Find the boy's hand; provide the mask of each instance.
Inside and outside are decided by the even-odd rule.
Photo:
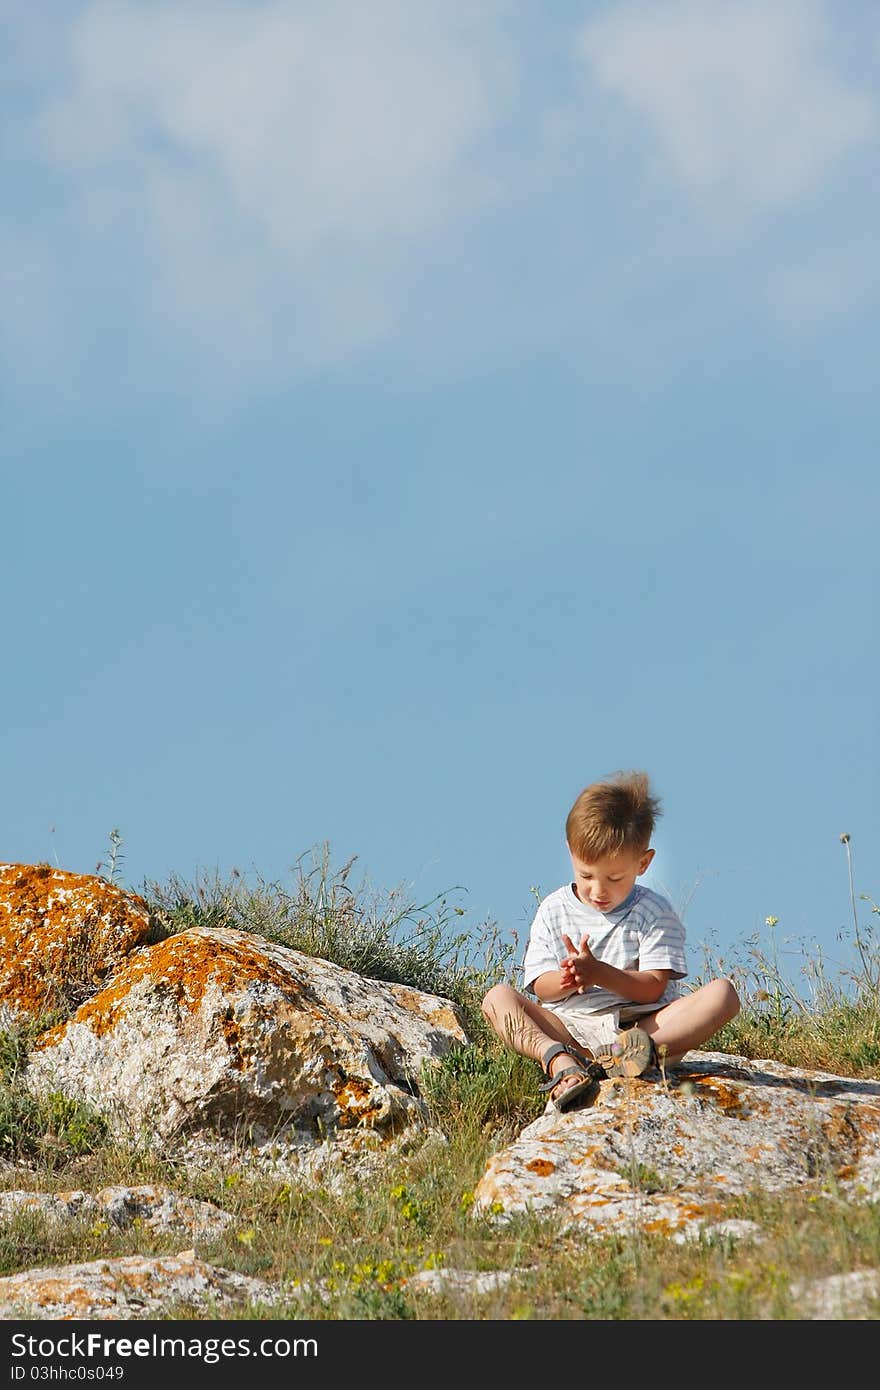
[[[570,992],[582,993],[595,982],[597,968],[599,964],[589,948],[589,936],[584,934],[577,948],[567,935],[563,935],[563,941],[569,954],[560,964],[561,986]]]

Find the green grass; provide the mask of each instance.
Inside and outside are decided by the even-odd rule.
[[[371,978],[403,984],[455,1000],[462,1009],[470,1031],[482,1031],[483,1023],[479,1005],[485,990],[510,967],[515,945],[504,941],[495,922],[483,922],[475,933],[460,929],[464,910],[452,899],[453,889],[426,903],[413,902],[401,887],[384,894],[350,882],[354,861],[333,870],[327,845],[295,863],[290,885],[258,878],[251,884],[235,871],[226,879],[205,874],[190,882],[173,876],[163,883],[147,882],[142,889],[162,932],[169,935],[192,926],[227,927],[247,931]]]
[[[422,1076],[435,1135],[432,1141],[394,1158],[377,1177],[309,1187],[242,1167],[199,1170],[158,1152],[130,1151],[107,1138],[99,1118],[56,1095],[39,1104],[25,1095],[19,1076],[39,1025],[0,1035],[0,1146],[16,1166],[6,1170],[3,1186],[55,1191],[76,1186],[92,1191],[111,1183],[165,1182],[182,1194],[214,1202],[236,1218],[230,1230],[198,1250],[209,1262],[281,1284],[289,1292],[280,1304],[237,1315],[256,1319],[503,1320],[794,1320],[803,1317],[790,1292],[791,1281],[880,1266],[880,1204],[861,1206],[798,1191],[731,1198],[724,1214],[758,1221],[763,1242],[704,1239],[679,1245],[658,1234],[563,1232],[554,1220],[519,1215],[499,1226],[474,1216],[473,1193],[489,1158],[544,1109],[537,1065],[502,1048],[481,1017],[478,1003],[489,984],[515,975],[514,952],[491,923],[465,935],[451,893],[426,904],[413,903],[402,890],[383,896],[351,884],[351,864],[334,872],[326,848],[295,870],[291,884],[247,882],[240,876],[143,885],[164,936],[200,923],[252,932],[378,979],[397,981],[454,999],[464,1013],[473,1039]],[[705,1048],[874,1079],[880,1072],[880,1003],[875,985],[879,960],[872,931],[860,929],[855,969],[827,978],[813,950],[804,954],[794,981],[782,971],[771,927],[766,942],[751,939],[733,963],[706,959],[693,984],[724,970],[740,988],[742,1013],[705,1044]],[[170,1253],[179,1249],[180,1235],[159,1236],[140,1224],[121,1232],[93,1220],[60,1224],[28,1212],[0,1227],[1,1272],[131,1253]],[[509,1280],[491,1293],[418,1294],[405,1281],[417,1271],[431,1269],[509,1272]],[[647,1192],[663,1187],[657,1174],[644,1167],[626,1177]],[[169,1307],[169,1319],[205,1318],[204,1309]]]

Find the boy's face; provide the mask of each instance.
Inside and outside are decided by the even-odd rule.
[[[628,897],[634,886],[637,878],[646,871],[654,856],[654,849],[642,851],[624,851],[601,858],[591,863],[585,863],[569,849],[574,875],[574,890],[580,900],[602,912],[612,911]]]

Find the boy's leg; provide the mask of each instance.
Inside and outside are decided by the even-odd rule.
[[[559,1042],[572,1045],[584,1056],[588,1051],[576,1040],[556,1014],[538,1004],[508,985],[500,984],[489,989],[482,1002],[482,1012],[501,1041],[518,1053],[532,1058],[540,1064],[544,1055],[553,1044]],[[551,1077],[572,1066],[572,1058],[561,1053],[550,1061],[549,1072]],[[577,1083],[577,1077],[567,1078],[559,1084],[562,1089]]]
[[[655,1013],[638,1017],[633,1021],[652,1038],[660,1064],[673,1066],[691,1049],[697,1048],[740,1011],[740,1001],[732,982],[724,978],[718,978],[664,1006]]]

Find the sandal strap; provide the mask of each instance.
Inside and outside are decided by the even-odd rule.
[[[559,1042],[553,1045],[544,1053],[541,1059],[541,1066],[545,1073],[549,1076],[548,1068],[553,1059],[562,1054],[570,1055],[581,1067],[590,1060],[585,1054],[577,1050],[573,1045]]]
[[[538,1090],[544,1092],[548,1092],[553,1090],[563,1078],[571,1076],[579,1076],[585,1079],[589,1077],[590,1073],[583,1067],[578,1066],[564,1069],[552,1076],[546,1082],[538,1084]]]

